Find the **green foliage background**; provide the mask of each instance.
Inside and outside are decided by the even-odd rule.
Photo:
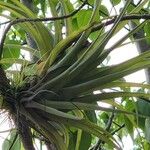
[[[41,150],[45,144],[47,149],[70,150],[83,150],[114,149],[123,149],[122,141],[123,137],[130,135],[133,141],[135,150],[141,149],[148,150],[150,147],[150,134],[149,130],[150,126],[150,113],[149,94],[150,85],[145,83],[140,83],[126,82],[123,77],[139,70],[150,67],[150,52],[148,48],[143,51],[137,46],[142,53],[131,59],[116,65],[104,65],[103,61],[111,59],[109,54],[118,47],[121,47],[127,39],[138,45],[144,42],[149,46],[150,40],[149,18],[150,20],[149,10],[150,2],[146,0],[135,3],[131,0],[126,1],[120,0],[107,0],[112,8],[110,9],[105,0],[77,0],[73,1],[69,0],[26,0],[0,0],[0,16],[8,19],[8,22],[1,22],[0,26],[7,25],[3,32],[0,44],[0,96],[1,112],[6,113],[14,124],[13,129],[3,143],[2,150],[34,150],[36,144],[35,139],[39,141]],[[109,41],[120,31],[125,28],[128,34],[122,36],[110,48],[106,48]],[[30,54],[30,60],[27,60],[22,54],[22,49]],[[97,104],[102,101],[110,105],[109,109]],[[20,65],[20,69],[13,69],[13,65]],[[96,90],[100,90],[99,94],[92,94]],[[140,90],[132,90],[135,86]],[[112,10],[117,12],[112,15]],[[134,28],[130,27],[134,24]]]

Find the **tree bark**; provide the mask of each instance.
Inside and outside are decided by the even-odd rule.
[[[1,65],[0,66],[0,91],[6,89],[6,90],[9,89],[10,85],[9,86],[9,81],[6,76],[6,74]],[[0,94],[1,94],[1,93],[0,92]]]
[[[136,33],[133,35],[134,40],[137,40],[135,43],[137,49],[139,53],[139,54],[147,51],[147,49],[148,51],[150,47],[150,43],[149,45],[145,39],[140,39],[145,37],[144,33],[145,34],[144,30],[142,29],[140,30]],[[149,84],[150,82],[150,68],[146,68],[148,69],[145,69],[146,80]],[[131,21],[129,21],[129,26],[130,30],[133,30],[137,25],[136,26],[135,22]],[[134,3],[134,0],[131,2],[136,6]],[[124,1],[125,3],[125,0]]]
[[[145,33],[143,29],[142,29],[140,30],[136,33],[133,35],[134,40],[137,40],[135,43],[137,49],[139,53],[142,53],[148,51],[150,47],[150,43],[149,45],[145,39],[141,39],[145,37],[144,33],[145,35]],[[150,82],[150,68],[146,69],[145,68],[146,80],[149,84]],[[135,22],[131,21],[129,23],[130,30],[133,30],[137,25],[136,26]]]
[[[16,124],[20,137],[22,142],[25,149],[26,150],[35,150],[34,145],[33,147],[32,135],[31,130],[28,125],[25,121],[23,121],[22,117],[19,117],[18,122],[16,118],[15,121],[16,119]]]

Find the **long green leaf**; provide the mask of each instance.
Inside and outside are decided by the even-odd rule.
[[[78,117],[62,112],[57,110],[51,107],[48,107],[43,105],[36,102],[30,102],[30,105],[29,103],[25,105],[27,106],[25,107],[32,108],[37,108],[49,113],[55,115],[66,118],[70,119],[68,118],[72,119],[79,120],[83,119]]]
[[[136,65],[135,65],[128,69],[120,68],[119,71],[115,72],[115,70],[113,74],[113,71],[109,70],[108,72],[104,72],[107,74],[101,76],[101,77],[89,81],[81,84],[70,87],[65,88],[62,90],[64,94],[67,97],[72,96],[70,97],[74,96],[73,97],[78,94],[86,92],[89,90],[91,91],[95,89],[101,87],[99,86],[104,86],[106,84],[121,78],[127,75],[137,71],[141,69],[143,69],[149,66],[150,66],[150,63],[148,59],[147,61],[145,61],[141,62]],[[122,65],[118,66],[121,67],[121,66]]]
[[[93,110],[97,110],[109,112],[120,113],[133,115],[137,115],[135,113],[124,110],[124,111],[122,110],[109,108],[102,107],[98,105],[94,104],[90,104],[89,101],[86,101],[86,103],[78,102],[74,101],[76,102],[70,102],[66,101],[62,102],[63,101],[56,101],[58,102],[54,101],[46,100],[42,100],[38,102],[44,105],[46,105],[50,107],[50,106],[56,109],[73,110],[88,110],[92,111]]]
[[[111,145],[111,146],[115,146],[116,148],[120,149],[120,147],[118,143],[116,141],[108,132],[104,130],[100,127],[84,119],[80,120],[67,119],[65,118],[60,117],[53,115],[47,115],[47,118],[54,120],[58,122],[62,122],[67,125],[76,127],[77,128],[81,129],[87,132],[95,135],[101,139],[103,141]]]

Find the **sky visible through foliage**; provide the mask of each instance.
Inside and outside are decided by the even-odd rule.
[[[138,53],[136,49],[134,44],[128,44],[123,47],[119,48],[118,48],[110,54],[110,59],[108,59],[108,63],[106,60],[104,63],[109,64],[117,64],[126,60],[134,57],[138,55]],[[145,81],[145,75],[143,70],[141,71],[139,71],[133,74],[129,75],[125,77],[126,80],[132,82],[137,82],[141,83]],[[6,117],[4,116],[0,116],[0,131],[6,130],[10,128],[8,127],[11,127],[9,120],[2,120]],[[122,35],[125,35],[126,31],[127,30],[123,29],[111,40],[107,46],[109,47],[113,43],[119,39]],[[124,150],[128,150],[132,149],[132,142],[130,138],[128,137],[126,137],[123,139],[124,143],[128,142],[128,144],[125,144]],[[3,141],[8,134],[7,135],[7,131],[6,133],[0,133],[0,148],[1,146]],[[0,33],[3,32],[3,28],[5,28],[5,24],[1,29],[0,27]],[[4,22],[4,19],[2,18],[0,18],[0,22]],[[128,40],[124,42],[131,42]],[[109,8],[109,4],[108,2],[108,6]],[[112,13],[116,13],[114,12],[112,11]],[[26,52],[25,55],[27,55]],[[116,6],[119,7],[121,6]],[[71,0],[73,1],[75,0]]]

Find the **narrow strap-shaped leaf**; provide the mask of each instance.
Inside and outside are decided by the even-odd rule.
[[[94,79],[81,84],[76,85],[71,87],[65,88],[62,90],[63,94],[69,96],[69,95],[72,97],[74,95],[85,92],[89,90],[93,90],[97,87],[103,86],[103,85],[116,80],[120,79],[120,78],[132,73],[150,66],[150,63],[148,59],[144,57],[150,55],[150,52],[148,51],[143,54],[144,55],[137,56],[137,57],[127,61],[121,65],[118,65],[114,67],[112,67],[112,70],[107,68],[103,71],[100,73],[98,77]],[[36,90],[38,91],[44,89],[52,89],[56,90],[64,85],[64,83],[68,82],[69,79],[70,81],[69,73],[72,68],[68,68],[67,70],[52,80],[46,83],[37,89]],[[143,61],[140,61],[138,64],[139,59],[137,58],[139,58]]]
[[[62,32],[61,34],[62,28],[61,21],[59,20],[54,22],[55,32],[55,40],[54,45],[55,45],[60,42],[58,41],[61,41],[62,39]],[[53,17],[58,17],[57,10],[56,12],[56,7],[53,1],[52,0],[48,0],[51,12]]]
[[[109,104],[121,110],[126,110],[123,106],[116,103],[114,100],[107,100],[106,103]],[[125,115],[132,123],[134,127],[137,127],[137,125],[133,119],[131,119],[133,116],[125,114]],[[146,116],[142,115],[139,116],[143,118],[146,118]],[[137,112],[135,114],[137,115],[135,117],[138,117],[139,114]],[[128,110],[127,110],[128,111]],[[148,117],[148,116],[147,117]]]
[[[88,80],[104,76],[107,74],[117,73],[115,72],[120,71],[122,70],[131,68],[133,65],[138,64],[139,61],[144,62],[143,60],[145,60],[150,56],[150,52],[148,51],[145,52],[141,54],[140,55],[128,60],[117,65],[112,66],[108,66],[100,68],[97,68],[93,70],[95,71],[91,71],[85,75],[86,76],[82,78],[85,79],[85,82],[87,77]]]
[[[79,51],[81,46],[87,39],[91,31],[91,28],[88,29],[84,32],[83,33],[79,39],[76,43],[74,47],[70,50],[64,58],[59,64],[57,67],[59,67],[63,65],[65,65],[69,62],[73,60],[72,59]],[[95,0],[94,9],[90,20],[88,26],[92,26],[95,21],[97,13],[99,12],[99,8],[101,1],[99,0]],[[54,53],[56,53],[54,49],[52,52],[52,53],[51,52],[50,63],[49,63],[51,66],[52,62],[56,59],[56,55],[55,58],[52,54]]]
[[[67,150],[67,149],[62,136],[60,134],[56,128],[55,128],[50,124],[49,124],[47,120],[45,120],[34,111],[31,110],[29,111],[22,107],[21,108],[20,113],[30,120],[34,125],[34,129],[40,132],[43,136],[44,137],[50,141],[55,144],[55,145],[58,149],[59,150]]]
[[[79,102],[89,102],[100,101],[114,98],[123,97],[142,97],[149,98],[150,96],[150,94],[148,93],[132,92],[105,92],[107,93],[102,93],[94,95],[95,94],[91,94],[83,96],[77,99]]]
[[[32,62],[26,60],[13,58],[5,58],[0,60],[0,64],[14,64],[12,63],[22,64],[27,63],[28,64]]]
[[[75,127],[83,130],[89,133],[93,134],[98,137],[103,141],[111,145],[117,147],[115,148],[120,149],[120,147],[117,141],[106,131],[100,127],[84,119],[80,120],[68,119],[60,117],[53,115],[47,115],[46,117],[50,119],[51,117],[51,119],[56,121],[59,122],[63,123],[70,126],[74,126]]]
[[[40,126],[43,131],[44,131],[46,136],[48,137],[51,142],[55,144],[56,148],[59,150],[67,150],[66,144],[64,142],[63,138],[59,133],[57,129],[52,125],[50,123],[46,122],[46,120],[39,116],[35,113],[32,111],[31,111],[34,118],[39,121]]]
[[[77,128],[81,129],[87,132],[95,135],[101,139],[103,141],[109,144],[118,148],[119,150],[119,145],[115,139],[113,138],[111,134],[110,134],[102,128],[84,119],[68,118],[67,116],[67,118],[63,116],[59,116],[55,114],[52,115],[52,113],[48,111],[45,112],[49,113],[48,115],[44,114],[44,117],[46,117],[51,120],[65,124],[68,126],[69,124],[69,126],[73,126]],[[35,108],[40,109],[41,109],[41,107],[37,107],[37,104]],[[41,124],[43,122],[42,120]],[[35,118],[37,117],[36,115]]]
[[[37,108],[49,113],[55,115],[62,117],[67,118],[78,120],[81,120],[82,118],[77,117],[70,114],[65,113],[57,110],[51,107],[48,107],[43,105],[36,102],[29,102],[31,103],[27,103],[26,106],[26,107],[31,108]]]
[[[84,27],[82,27],[77,31],[75,31],[64,39],[59,42],[54,48],[51,52],[49,57],[48,58],[47,62],[50,62],[47,64],[52,65],[59,53],[65,49],[67,46],[68,48],[68,45],[72,44],[76,38],[78,38],[82,33],[92,27],[90,26],[92,25],[88,25]]]
[[[142,83],[144,84],[140,83],[128,82],[118,81],[114,81],[116,82],[112,82],[104,85],[105,86],[100,86],[100,89],[109,88],[118,87],[122,88],[131,87],[137,87],[146,89],[150,89],[150,84],[146,84]]]
[[[92,63],[103,50],[105,46],[110,39],[113,35],[120,22],[121,19],[125,13],[127,8],[131,1],[132,0],[128,0],[126,3],[126,4],[120,14],[115,21],[113,26],[112,28],[100,42],[98,46],[94,48],[94,51],[92,48],[92,54],[90,54],[82,63],[78,63],[80,64],[76,66],[78,67],[76,67],[71,71],[70,76],[75,76],[75,75],[80,73],[81,71],[82,70],[83,70]]]
[[[150,64],[149,60],[145,61],[141,62],[143,63],[138,63],[137,67],[136,65],[128,69],[124,70],[121,71],[121,68],[119,72],[115,72],[110,74],[108,72],[108,74],[104,76],[100,76],[102,77],[83,83],[72,87],[64,88],[62,91],[64,96],[65,94],[65,97],[75,97],[73,96],[78,95],[80,94],[88,91],[89,90],[91,91],[97,89],[97,87],[104,86],[106,84],[121,78],[121,77],[125,77],[124,76],[132,73],[143,68],[143,69],[149,66],[150,66]]]
[[[82,132],[84,132],[80,129],[77,130],[77,134],[76,143],[75,150],[79,150],[81,140],[82,136]],[[80,111],[82,110],[73,110],[73,112],[76,116],[81,117],[83,117],[83,112]]]
[[[26,22],[28,23],[24,23],[20,24],[26,25],[26,31],[31,34],[31,35],[35,40],[42,54],[41,53],[42,57],[44,55],[45,58],[47,58],[46,55],[50,56],[47,54],[49,53],[53,46],[53,38],[52,36],[47,29],[41,22],[35,23]],[[16,4],[15,8],[13,4],[0,2],[0,7],[5,8],[9,11],[16,15],[16,17],[21,18],[36,18],[36,16],[32,11],[27,8],[21,3],[17,1],[11,0]],[[19,8],[22,8],[20,12]],[[17,7],[18,5],[18,9],[16,9]],[[30,26],[30,27],[27,26],[31,25]],[[34,26],[32,25],[34,24]]]
[[[104,61],[104,60],[110,53],[111,52],[120,45],[127,39],[131,36],[137,32],[144,26],[147,21],[145,21],[143,22],[137,26],[131,31],[119,40],[109,48],[104,51],[97,59],[97,61],[98,63],[96,63],[96,67],[98,64],[99,62],[100,65],[100,63]]]
[[[95,59],[97,60],[91,60],[91,64],[90,62],[88,66],[90,68],[90,65],[93,69],[95,66],[95,68],[102,62],[103,62],[110,53],[112,51],[116,48],[118,47],[116,46],[118,46],[122,43],[132,35],[138,31],[138,30],[142,28],[147,21],[144,21],[143,23],[137,26],[136,27],[136,28],[131,31],[119,40],[108,49],[107,49],[101,54],[100,55],[100,56]],[[82,69],[82,73],[90,72],[89,71],[90,69],[86,69],[80,68],[81,71]],[[81,61],[80,66],[83,64]],[[93,52],[95,50],[92,50],[92,54]]]
[[[72,18],[71,17],[66,19],[65,20],[66,34],[66,36],[70,35],[72,33],[73,29],[72,22]],[[65,0],[66,1],[62,0],[64,1],[60,0],[60,2],[62,5],[62,7],[61,7],[63,10],[63,14],[64,16],[68,14],[69,14],[68,6],[68,2],[71,6],[72,4],[69,2],[71,1]]]
[[[103,107],[95,104],[90,104],[91,102],[89,104],[89,101],[86,101],[86,103],[82,102],[77,102],[75,101],[80,101],[77,99],[75,100],[73,101],[75,102],[66,101],[55,101],[45,100],[41,100],[38,102],[44,105],[48,105],[46,106],[52,107],[56,109],[73,110],[92,110],[90,111],[95,110],[97,110],[109,112],[120,113],[128,114],[132,115],[136,115],[136,113],[131,112],[124,110],[124,111],[119,109],[115,109]]]
[[[4,47],[7,47],[11,49],[12,48],[16,48],[24,50],[29,52],[33,54],[31,55],[36,55],[34,56],[40,57],[40,54],[38,50],[37,52],[37,50],[26,46],[22,46],[18,44],[5,44]]]

